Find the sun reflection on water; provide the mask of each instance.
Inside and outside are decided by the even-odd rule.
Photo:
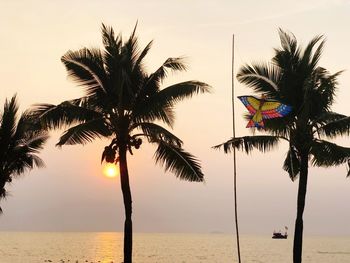
[[[122,247],[122,236],[120,233],[104,232],[99,232],[101,233],[96,233],[94,243],[95,247],[94,248],[95,256],[96,260],[101,262],[102,263],[121,262],[122,260],[122,256],[121,254],[123,250]],[[115,261],[118,259],[120,261]]]

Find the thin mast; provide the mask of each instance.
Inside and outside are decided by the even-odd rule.
[[[239,234],[238,226],[237,205],[237,184],[236,163],[236,150],[234,146],[233,148],[233,162],[234,168],[233,166],[234,172],[234,202],[235,214],[235,218],[236,236],[237,244],[238,262],[241,263],[240,249]],[[234,140],[236,138],[235,129],[235,116],[234,101],[235,97],[234,90],[234,33],[232,36],[232,106],[233,122],[232,128],[233,132],[233,136]]]

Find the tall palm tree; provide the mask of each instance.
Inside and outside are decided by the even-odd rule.
[[[43,167],[44,165],[43,161],[37,155],[48,138],[48,135],[46,131],[42,130],[35,124],[29,111],[24,112],[18,119],[18,104],[15,95],[9,100],[5,100],[3,111],[0,114],[0,200],[6,197],[7,193],[5,186],[13,181],[11,180],[21,175],[26,171],[32,169],[35,167]],[[0,214],[2,211],[1,206],[0,208]]]
[[[299,184],[297,202],[297,215],[295,225],[293,256],[293,262],[298,263],[302,261],[303,216],[307,188],[308,170],[309,165],[324,167],[334,166],[349,162],[350,154],[350,148],[342,147],[332,142],[325,140],[327,138],[332,139],[339,135],[349,135],[350,129],[350,117],[331,111],[337,87],[337,78],[341,72],[330,74],[326,69],[317,66],[324,46],[324,40],[322,36],[317,36],[309,42],[305,49],[300,48],[294,35],[279,29],[281,48],[275,49],[275,54],[270,63],[258,63],[241,67],[237,75],[238,80],[253,89],[256,93],[264,94],[271,98],[293,107],[293,112],[283,118],[266,120],[265,125],[265,134],[261,135],[233,138],[222,144],[216,146],[217,149],[223,147],[225,152],[229,152],[234,148],[242,150],[248,153],[255,148],[263,152],[273,149],[281,140],[287,141],[289,145],[289,150],[283,165],[284,170],[286,170],[293,181],[299,176]]]
[[[35,111],[47,128],[59,128],[63,125],[70,126],[59,139],[58,146],[89,143],[96,138],[103,137],[110,139],[111,143],[105,148],[102,154],[102,161],[113,163],[119,162],[121,185],[125,210],[124,241],[124,263],[132,262],[132,203],[127,162],[127,154],[140,147],[143,137],[150,143],[158,145],[154,155],[156,163],[164,164],[166,170],[173,172],[176,176],[183,180],[199,182],[203,182],[203,175],[199,161],[192,155],[182,148],[182,141],[159,123],[172,127],[175,119],[174,108],[176,103],[197,93],[209,92],[210,88],[207,84],[197,81],[188,81],[161,88],[162,83],[170,71],[184,71],[186,67],[182,58],[169,58],[152,74],[147,73],[144,66],[144,59],[151,47],[152,41],[148,43],[144,49],[140,50],[138,46],[138,39],[135,34],[136,26],[130,37],[124,43],[121,35],[115,36],[113,29],[102,24],[102,38],[104,49],[85,48],[75,51],[68,51],[61,59],[72,79],[85,89],[85,94],[80,98],[63,102],[58,105],[42,104],[36,106]]]

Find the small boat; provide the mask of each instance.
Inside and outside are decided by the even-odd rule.
[[[286,226],[285,228],[285,232],[283,235],[281,231],[276,232],[275,230],[273,233],[273,234],[272,238],[275,239],[287,239],[288,235],[287,232],[288,228]]]

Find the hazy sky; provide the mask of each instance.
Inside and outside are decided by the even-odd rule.
[[[235,69],[247,62],[269,60],[273,54],[273,48],[280,46],[277,31],[279,27],[292,31],[303,45],[316,35],[323,34],[328,38],[320,64],[332,72],[346,70],[339,78],[339,90],[334,110],[350,116],[349,102],[350,98],[350,35],[348,27],[350,23],[350,0],[270,1],[197,1],[193,0],[163,1],[26,1],[0,0],[0,7],[0,102],[2,106],[5,98],[17,93],[22,110],[37,102],[57,103],[83,95],[82,90],[68,79],[60,58],[69,49],[75,50],[85,46],[101,46],[100,26],[102,22],[114,27],[116,32],[122,31],[125,38],[129,35],[138,19],[138,33],[142,46],[154,38],[154,45],[146,61],[149,70],[153,71],[168,57],[187,56],[190,68],[187,72],[171,76],[166,84],[193,79],[207,82],[215,88],[212,94],[198,96],[191,100],[179,104],[177,108],[177,120],[174,131],[185,142],[185,148],[201,159],[206,180],[205,184],[180,181],[154,164],[152,159],[154,147],[144,144],[129,161],[133,200],[134,232],[209,232],[214,231],[233,232],[232,156],[210,149],[214,145],[220,143],[231,137],[231,41],[233,32],[236,40]],[[31,171],[7,189],[12,193],[7,200],[2,202],[4,213],[0,218],[0,230],[51,231],[121,231],[123,226],[124,214],[119,179],[109,179],[103,176],[100,161],[101,150],[109,142],[98,140],[86,146],[67,146],[60,149],[54,146],[59,133],[55,132],[41,155],[46,164],[46,169]],[[276,150],[268,154],[238,155],[238,187],[240,228],[243,233],[267,234],[286,225],[293,229],[296,212],[297,183],[293,183],[282,169],[287,145],[282,145]],[[310,169],[309,183],[305,215],[305,233],[322,235],[335,234],[350,234],[349,220],[350,179],[346,179],[346,166],[328,169]],[[236,101],[237,121],[237,135],[249,135],[242,116],[246,109]],[[252,91],[236,82],[236,95],[248,94]],[[337,141],[343,145],[350,146],[348,137]]]

